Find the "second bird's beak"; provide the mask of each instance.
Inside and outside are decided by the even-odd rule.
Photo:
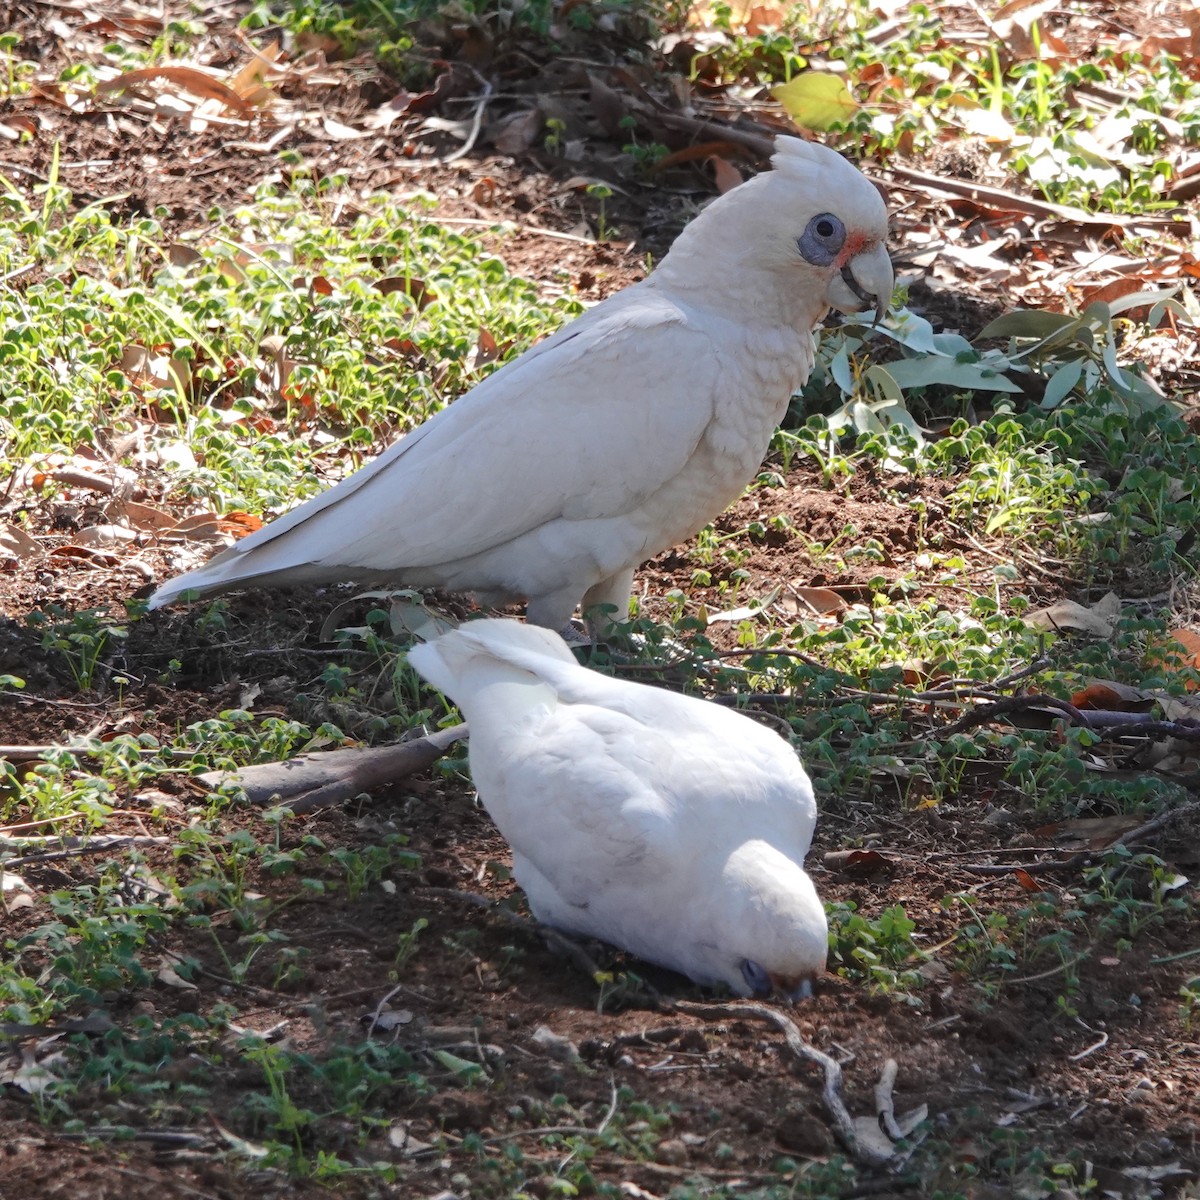
[[[868,251],[863,251],[849,261],[838,276],[833,279],[827,293],[827,298],[832,306],[846,313],[860,312],[867,308],[874,308],[875,322],[880,321],[889,309],[894,285],[894,272],[890,258],[884,245],[880,244]]]
[[[797,979],[788,978],[772,974],[770,978],[772,986],[772,991],[787,1003],[794,1004],[809,998],[813,995],[813,978],[808,976]]]

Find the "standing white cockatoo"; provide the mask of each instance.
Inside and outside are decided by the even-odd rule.
[[[737,995],[802,997],[826,963],[828,931],[824,908],[803,865],[817,816],[811,783],[786,740],[749,718],[710,702],[603,676],[578,664],[556,632],[510,620],[474,620],[408,653],[412,666],[458,705],[469,725],[469,764],[480,798],[513,851],[514,874],[538,920],[567,933],[598,938],[708,985],[726,985]]]
[[[756,472],[793,393],[807,380],[814,360],[813,330],[830,310],[887,309],[894,274],[886,248],[887,213],[879,192],[853,165],[832,150],[794,137],[778,137],[773,168],[715,200],[686,227],[652,275],[607,299],[500,369],[349,477],[154,592],[149,607],[161,607],[189,592],[212,593],[242,586],[354,580],[472,592],[484,606],[526,600],[529,621],[565,631],[577,606],[613,605],[625,620],[636,565],[693,535],[736,499]]]

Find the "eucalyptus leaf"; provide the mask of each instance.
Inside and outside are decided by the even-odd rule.
[[[851,395],[854,391],[854,383],[849,360],[849,351],[848,344],[843,342],[829,364],[829,373],[837,385],[844,394]]]
[[[1074,388],[1084,374],[1084,362],[1080,359],[1066,361],[1050,378],[1041,403],[1042,410],[1050,411],[1058,407]]]
[[[913,351],[923,353],[954,357],[964,354],[973,355],[978,354],[969,341],[958,334],[949,332],[935,333],[927,320],[904,308],[896,313],[891,324],[877,327],[878,333]]]
[[[868,368],[864,374],[864,378],[872,388],[879,400],[903,403],[903,391],[892,371],[893,367],[903,365],[903,361],[884,365],[874,364]],[[911,360],[921,362],[930,361],[924,359]]]
[[[889,376],[904,390],[939,385],[947,386],[966,391],[988,391],[1008,393],[1020,393],[1022,389],[986,362],[965,363],[940,357],[927,357],[901,360],[887,365]]]
[[[1044,339],[1077,322],[1078,318],[1046,311],[1017,309],[1003,315],[990,322],[980,333],[980,339],[1008,337]]]
[[[1105,367],[1110,377],[1116,386],[1123,391],[1129,391],[1129,386],[1117,361],[1115,343],[1110,333],[1106,340],[1102,353],[1102,359]]]
[[[1178,288],[1146,290],[1128,294],[1109,302],[1110,315],[1114,316],[1133,308],[1170,302],[1178,293]]]

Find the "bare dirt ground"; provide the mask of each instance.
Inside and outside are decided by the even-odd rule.
[[[564,1123],[598,1126],[622,1085],[669,1116],[669,1133],[649,1158],[618,1148],[592,1162],[592,1174],[636,1197],[665,1196],[696,1172],[750,1195],[785,1155],[802,1164],[839,1153],[821,1110],[817,1076],[790,1063],[777,1037],[757,1024],[597,1006],[596,985],[573,965],[452,893],[509,896],[504,846],[462,782],[436,772],[282,826],[282,849],[316,834],[328,848],[361,846],[401,832],[422,864],[351,900],[343,889],[287,906],[274,921],[308,957],[283,986],[267,954],[234,986],[208,936],[168,926],[156,950],[200,959],[209,972],[194,990],[161,985],[103,995],[103,1016],[115,1030],[235,1003],[241,1028],[281,1031],[290,1047],[320,1059],[334,1043],[362,1042],[384,997],[409,1018],[372,1038],[399,1041],[417,1056],[439,1048],[488,1047],[490,1087],[444,1086],[427,1096],[397,1077],[385,1110],[418,1141],[444,1147],[405,1155],[381,1134],[375,1145],[329,1147],[349,1159],[396,1161],[401,1181],[391,1189],[342,1177],[337,1195],[507,1195],[485,1163],[517,1130]],[[888,1058],[898,1061],[897,1109],[928,1104],[944,1174],[914,1183],[868,1182],[871,1194],[1019,1195],[1020,1179],[1001,1184],[1014,1149],[1056,1161],[1081,1152],[1106,1195],[1173,1196],[1200,1170],[1200,1042],[1180,1023],[1178,989],[1187,969],[1170,957],[1195,948],[1195,929],[1175,920],[1140,934],[1131,950],[1100,946],[1078,965],[1071,1017],[1060,1012],[1064,970],[1037,971],[985,995],[942,948],[970,916],[949,895],[985,896],[990,912],[1014,911],[1030,901],[1018,877],[974,875],[970,864],[1042,854],[1041,821],[983,773],[967,777],[956,800],[925,811],[886,791],[828,798],[810,863],[823,898],[854,901],[868,915],[902,903],[931,956],[930,980],[917,997],[873,995],[831,975],[795,1018],[807,1039],[844,1059],[850,1110],[873,1113],[871,1090]],[[148,583],[128,554],[109,564],[75,557],[12,565],[0,573],[0,670],[26,679],[25,691],[0,698],[2,742],[48,744],[82,733],[145,732],[162,737],[232,706],[257,685],[256,714],[298,715],[294,699],[322,669],[317,630],[338,596],[297,592],[231,598],[225,630],[201,630],[186,612],[141,619],[92,692],[80,692],[25,618],[48,607],[113,609]],[[451,164],[436,165],[397,128],[369,140],[342,140],[319,125],[297,125],[282,143],[326,172],[345,171],[356,189],[431,190],[449,219],[514,222],[524,230],[496,241],[511,271],[595,299],[635,279],[709,188],[698,167],[675,173],[669,192],[643,185],[610,202],[607,219],[621,231],[606,243],[587,242],[597,205],[565,182],[604,165],[554,162],[532,150],[509,156],[484,147]],[[24,1092],[0,1092],[0,1196],[4,1199],[325,1196],[325,1188],[246,1167],[230,1139],[256,1135],[252,1121],[228,1128],[244,1090],[235,1056],[226,1073],[194,1068],[214,1099],[212,1115],[173,1140],[156,1114],[131,1106],[102,1075],[76,1099],[83,1127],[132,1126],[144,1136],[113,1144],[42,1125]],[[0,171],[29,188],[47,173],[47,145],[62,138],[62,179],[84,196],[113,196],[116,213],[162,212],[169,228],[195,228],[211,206],[240,203],[275,164],[253,131],[182,133],[180,125],[121,110],[75,112],[50,105],[34,142],[2,147]],[[866,571],[768,538],[750,547],[748,593],[815,585],[863,600],[869,578],[920,574],[906,499],[925,499],[929,522],[986,577],[992,563],[950,520],[939,480],[888,482],[863,471],[832,491],[801,461],[779,487],[755,491],[721,522],[724,533],[782,511],[817,538],[850,522],[886,547],[887,561]],[[62,30],[120,14],[102,3],[85,8],[18,0],[0,21],[52,61]],[[344,124],[393,95],[399,85],[365,59],[327,66],[341,90],[323,97],[326,113]],[[725,595],[693,586],[694,556],[682,546],[639,573],[648,615],[675,586],[720,609]],[[971,334],[999,308],[995,292],[939,287],[924,308],[935,321]],[[38,894],[94,879],[103,857],[68,857],[23,868]],[[240,54],[236,3],[210,13],[211,61]],[[35,506],[29,527],[47,537],[90,499],[83,491]],[[1069,568],[1048,565],[1022,590],[1042,602],[1072,593]],[[885,852],[860,877],[824,862],[825,852],[865,846]],[[1196,829],[1175,829],[1157,853],[1195,866]],[[162,783],[182,830],[198,793],[185,778]],[[557,1161],[533,1136],[511,1137],[547,1167],[531,1194],[549,1195]],[[388,973],[417,919],[428,920],[396,991]],[[542,1025],[575,1044],[584,1068],[564,1061],[533,1036]],[[1068,874],[1038,880],[1052,905],[1070,906],[1079,878]],[[6,940],[38,927],[46,913],[25,907],[5,918]],[[137,797],[126,796],[111,831],[144,834]],[[177,1089],[189,1083],[186,1060],[173,1062],[163,1104],[169,1128]],[[140,546],[135,556],[163,579],[170,571],[167,549]],[[169,846],[144,847],[147,869],[179,870]],[[267,900],[285,893],[264,871],[246,883]],[[257,812],[232,812],[229,823],[265,836]],[[670,995],[695,996],[685,982],[648,973]],[[234,948],[239,931],[216,915],[217,936]],[[173,659],[182,664],[171,683],[158,681]],[[320,1107],[297,1083],[296,1102]]]

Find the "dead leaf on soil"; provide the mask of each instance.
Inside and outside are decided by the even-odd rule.
[[[423,1141],[412,1132],[412,1127],[416,1122],[406,1120],[397,1122],[390,1127],[387,1136],[389,1144],[392,1148],[398,1151],[405,1157],[411,1157],[437,1148],[435,1143]]]
[[[103,95],[128,90],[138,84],[164,80],[174,84],[183,91],[206,100],[213,100],[243,116],[249,115],[254,109],[229,84],[197,67],[182,65],[161,65],[124,72],[115,78],[99,82],[96,86],[97,94]]]
[[[1071,702],[1074,707],[1083,710],[1123,711],[1128,712],[1149,712],[1158,701],[1153,693],[1111,680],[1090,680],[1084,688],[1072,695]]]
[[[183,961],[176,956],[164,953],[156,976],[157,981],[169,987],[187,991],[198,991],[197,985],[179,975],[175,968]]]
[[[99,524],[84,528],[75,535],[75,540],[78,545],[91,549],[111,549],[133,543],[138,540],[137,532],[126,527],[110,524]]]
[[[432,302],[438,299],[437,295],[422,279],[408,276],[387,276],[376,281],[374,287],[384,295],[400,292],[409,297],[418,310],[422,311]]]
[[[264,523],[260,517],[241,510],[233,510],[220,516],[217,521],[219,531],[239,539],[262,528]]]
[[[1107,638],[1112,636],[1121,608],[1120,598],[1114,592],[1110,592],[1093,606],[1088,607],[1071,600],[1063,600],[1045,608],[1036,610],[1026,615],[1024,619],[1026,625],[1032,628],[1045,631],[1086,633],[1097,637]]]
[[[533,108],[523,112],[519,112],[502,124],[492,138],[492,142],[496,150],[505,155],[517,156],[526,152],[537,139],[541,132],[545,120],[540,109]]]
[[[1151,647],[1147,653],[1147,660],[1150,665],[1200,670],[1200,634],[1188,629],[1177,628],[1169,631],[1168,636],[1169,640],[1158,647]],[[1184,681],[1185,688],[1190,691],[1200,690],[1200,682],[1189,679]]]
[[[9,522],[0,522],[0,554],[20,560],[39,558],[45,554],[38,542],[21,528]]]
[[[1110,847],[1120,838],[1141,824],[1141,818],[1124,815],[1115,815],[1101,818],[1081,818],[1052,823],[1033,830],[1036,836],[1048,838],[1069,848],[1098,850]]]
[[[617,135],[627,111],[625,97],[596,76],[589,73],[590,97],[590,104],[592,112],[602,130],[610,137]]]
[[[34,903],[33,891],[21,876],[6,871],[0,874],[0,904],[6,915],[20,908],[33,907]]]
[[[28,117],[9,115],[4,122],[0,122],[0,138],[10,141],[16,142],[20,140],[22,136],[36,137],[38,130],[37,125]]]
[[[122,521],[132,529],[144,532],[152,533],[176,527],[178,519],[175,515],[147,504],[130,500],[114,500],[105,508],[105,515],[113,522]]]
[[[719,194],[724,195],[736,188],[743,182],[743,177],[739,170],[723,157],[719,156],[713,156],[707,161],[714,173],[715,184]]]
[[[809,586],[793,583],[788,585],[779,602],[784,611],[792,615],[803,613],[819,615],[844,612],[849,606],[843,597],[830,589]]]
[[[853,849],[855,850],[832,851],[826,852],[821,860],[828,869],[850,876],[863,877],[877,874],[890,867],[892,861],[883,854],[875,850]]]
[[[59,558],[85,564],[92,567],[112,567],[118,565],[120,560],[117,556],[77,544],[66,544],[52,549],[49,553],[51,558]]]

